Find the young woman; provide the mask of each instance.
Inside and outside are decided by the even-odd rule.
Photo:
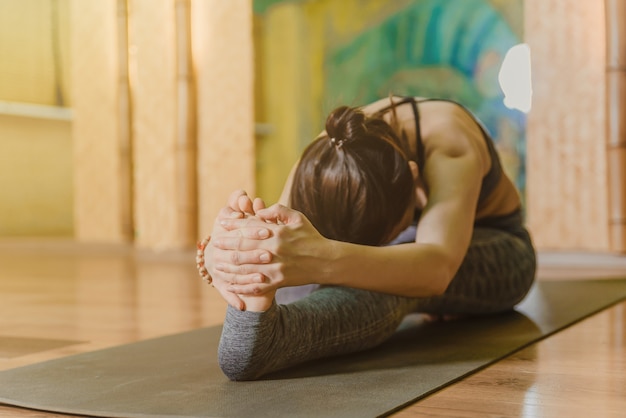
[[[262,201],[249,199],[242,191],[234,193],[216,221],[213,236],[207,248],[205,275],[229,303],[219,350],[219,360],[225,374],[232,380],[254,379],[273,371],[312,359],[371,348],[389,338],[407,313],[420,312],[438,315],[482,315],[510,310],[523,299],[533,282],[536,264],[535,251],[523,222],[518,191],[504,173],[493,142],[479,121],[464,107],[452,101],[392,96],[361,108],[339,107],[328,116],[325,131],[307,148],[289,176],[280,204],[265,208]],[[278,304],[275,297],[277,289],[304,285],[308,294],[292,303]]]

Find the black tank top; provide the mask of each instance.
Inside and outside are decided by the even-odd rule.
[[[491,161],[491,165],[490,169],[483,178],[478,201],[478,207],[486,200],[496,187],[502,175],[503,169],[493,141],[483,124],[478,120],[470,110],[461,104],[452,100],[446,99],[423,99],[418,101],[413,97],[403,97],[401,100],[378,111],[377,114],[383,114],[395,107],[405,104],[410,103],[414,114],[416,137],[416,162],[421,176],[422,175],[425,163],[425,154],[420,125],[420,116],[417,104],[429,101],[443,101],[455,104],[460,107],[469,114],[479,127],[486,142]]]

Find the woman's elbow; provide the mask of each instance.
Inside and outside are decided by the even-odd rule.
[[[431,259],[434,262],[429,270],[431,274],[427,282],[428,290],[431,294],[428,296],[440,296],[445,293],[455,276],[462,262],[462,257],[460,258],[456,254],[452,254],[444,248],[439,247],[435,247]]]
[[[453,270],[444,265],[441,266],[441,267],[431,271],[431,274],[410,292],[409,297],[416,297],[420,298],[441,296],[446,292],[455,274]]]
[[[433,296],[440,296],[444,294],[447,290],[455,276],[458,269],[458,265],[453,262],[442,263],[441,269],[436,274],[432,283],[432,288]]]
[[[444,294],[447,290],[451,282],[453,277],[448,274],[442,274],[433,284],[431,291],[431,296],[440,296]]]

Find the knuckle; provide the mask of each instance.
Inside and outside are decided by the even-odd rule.
[[[237,265],[241,264],[240,263],[240,255],[238,251],[232,251],[229,256],[229,260],[232,264]]]
[[[274,234],[278,240],[284,239],[287,231],[286,232],[286,228],[282,227],[279,227],[275,229]]]
[[[279,280],[283,280],[281,279],[286,276],[287,272],[287,267],[285,264],[281,263],[278,265],[277,272],[278,272]]]
[[[280,277],[281,277],[285,276],[285,272],[287,269],[282,263],[278,268],[278,273]]]

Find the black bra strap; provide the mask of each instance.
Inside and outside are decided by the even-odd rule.
[[[416,155],[418,167],[420,175],[422,175],[425,163],[425,152],[423,143],[422,138],[420,124],[420,117],[418,107],[415,98],[411,98],[410,102],[413,110],[415,122],[416,142]]]

